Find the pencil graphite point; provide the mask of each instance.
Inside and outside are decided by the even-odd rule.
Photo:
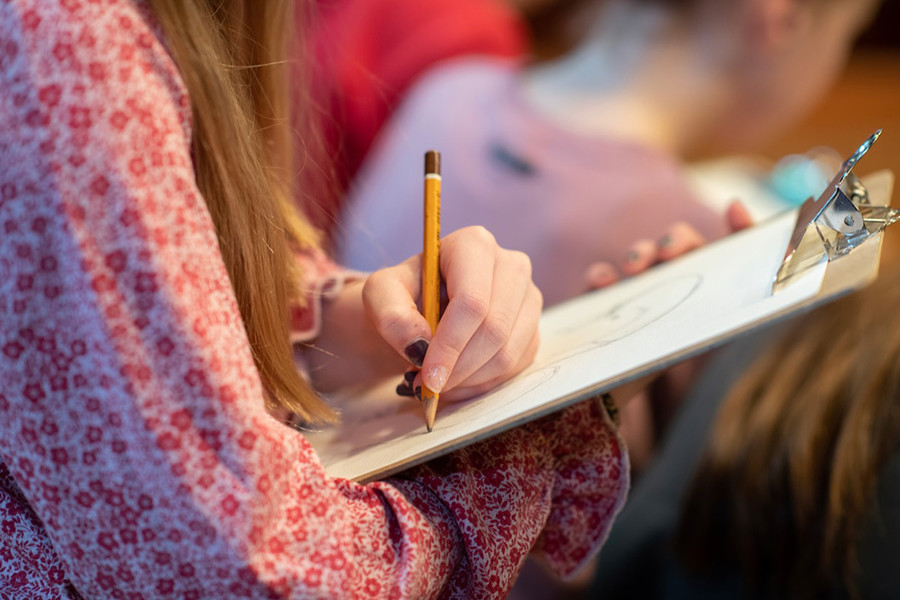
[[[438,402],[438,397],[432,394],[428,394],[424,399],[425,418],[427,431],[430,433],[433,429],[435,421]]]

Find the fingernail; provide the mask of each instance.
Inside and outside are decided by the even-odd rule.
[[[412,397],[414,394],[413,389],[409,385],[405,383],[401,383],[396,386],[396,391],[397,395],[404,397]]]
[[[604,283],[614,279],[616,275],[615,270],[609,265],[604,263],[602,264],[596,264],[591,266],[588,271],[588,277],[589,281],[597,283]]]
[[[403,377],[406,385],[411,386],[411,385],[419,371],[416,369],[412,369],[405,372]]]
[[[415,390],[414,391],[414,395],[417,400],[421,402],[422,400],[422,386],[416,386]]]
[[[659,244],[660,248],[668,248],[672,246],[673,242],[673,238],[671,234],[667,234],[660,239]]]
[[[448,369],[442,366],[438,366],[430,369],[423,377],[423,382],[429,389],[435,393],[439,393],[446,384],[449,373]]]
[[[630,263],[637,262],[640,257],[640,253],[635,250],[632,250],[627,253],[626,257],[626,261]]]
[[[428,341],[420,337],[415,340],[405,347],[404,353],[410,362],[417,367],[421,367],[428,347]]]

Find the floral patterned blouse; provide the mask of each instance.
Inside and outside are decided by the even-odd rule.
[[[623,500],[628,483],[625,449],[601,404],[589,402],[470,447],[386,481],[364,485],[328,477],[302,435],[276,421],[265,411],[261,386],[207,210],[195,184],[190,155],[191,123],[189,97],[146,5],[127,0],[0,0],[0,598],[499,598],[506,594],[528,551],[536,550],[559,572],[572,573],[597,550]],[[315,312],[298,317],[314,336]]]

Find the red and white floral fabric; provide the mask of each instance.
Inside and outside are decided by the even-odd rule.
[[[366,273],[340,267],[336,264],[320,249],[310,249],[297,252],[295,256],[302,278],[299,291],[304,301],[290,307],[291,331],[291,342],[296,345],[314,340],[321,329],[322,303],[338,297],[348,283],[366,278]]]
[[[572,571],[601,544],[628,487],[627,458],[608,416],[597,403],[588,403],[453,454],[389,481],[364,485],[328,478],[303,436],[274,420],[264,410],[263,394],[207,209],[195,185],[190,156],[190,102],[146,6],[125,0],[0,0],[0,598],[498,598],[504,596],[529,550],[535,545],[559,571]]]

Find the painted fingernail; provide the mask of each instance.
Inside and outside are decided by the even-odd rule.
[[[415,390],[414,391],[414,395],[417,400],[421,402],[422,400],[422,386],[416,386]]]
[[[401,383],[396,386],[396,391],[397,395],[404,397],[412,397],[414,394],[413,389],[409,385],[405,383]]]
[[[418,338],[405,347],[404,352],[405,355],[412,364],[417,367],[421,367],[428,348],[428,341],[423,338]]]
[[[672,246],[674,241],[671,234],[667,234],[660,239],[659,244],[660,248],[668,248]]]
[[[442,366],[438,366],[430,369],[423,377],[423,383],[431,390],[435,393],[439,393],[446,384],[449,373],[447,368]]]
[[[418,369],[412,369],[405,372],[403,377],[406,385],[411,385],[419,371]]]

